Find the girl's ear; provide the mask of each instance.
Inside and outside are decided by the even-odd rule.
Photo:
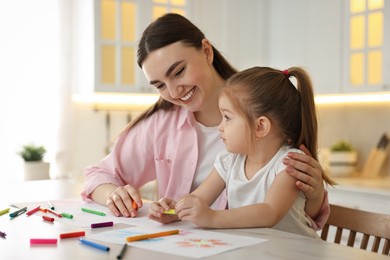
[[[257,117],[256,124],[256,129],[255,134],[256,132],[256,138],[260,138],[264,137],[270,132],[271,128],[271,122],[268,117],[262,116],[258,118]]]
[[[213,62],[213,49],[211,44],[207,39],[203,39],[202,41],[202,45],[203,51],[206,55],[207,60],[209,64],[212,64]]]

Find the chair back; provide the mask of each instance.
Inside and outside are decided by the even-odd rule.
[[[328,239],[329,227],[333,225],[336,229],[336,233],[333,242],[339,244],[341,243],[342,239],[343,231],[347,232],[349,231],[348,235],[347,246],[354,247],[356,240],[356,235],[360,233],[362,237],[360,245],[359,244],[360,249],[369,250],[369,251],[378,253],[379,248],[382,248],[381,253],[385,255],[389,255],[390,247],[390,215],[364,211],[331,204],[330,207],[330,215],[328,220],[321,233],[321,239],[327,241]],[[370,238],[371,239],[372,245],[371,250],[366,248],[368,247]]]

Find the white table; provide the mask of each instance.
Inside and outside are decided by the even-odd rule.
[[[30,247],[29,239],[40,234],[51,235],[56,238],[59,233],[77,231],[81,228],[75,228],[56,222],[52,224],[45,223],[39,218],[28,219],[24,216],[20,216],[10,221],[8,214],[0,217],[0,231],[6,231],[7,239],[0,239],[0,259],[75,259],[115,259],[121,248],[119,244],[110,244],[111,251],[106,252],[83,246],[74,239],[59,240],[57,246],[48,246]],[[387,257],[361,250],[338,245],[306,237],[267,228],[255,228],[251,229],[212,230],[225,233],[266,238],[267,242],[213,256],[206,259],[221,259],[225,260],[232,259],[390,259]],[[8,185],[4,185],[0,191],[0,209],[6,208],[8,202],[37,201],[55,199],[74,198],[78,197],[83,184],[72,180],[48,180],[40,181],[15,182]],[[184,259],[179,256],[141,249],[129,246],[124,259],[150,259],[168,260]],[[97,231],[85,229],[87,235]],[[119,224],[117,228],[122,228]]]

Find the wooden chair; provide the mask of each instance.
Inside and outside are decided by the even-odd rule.
[[[330,215],[328,220],[321,233],[321,239],[327,241],[329,228],[331,226],[337,227],[334,243],[340,244],[343,230],[349,231],[347,246],[354,247],[357,232],[362,234],[362,239],[360,245],[360,249],[368,250],[367,248],[370,237],[374,239],[372,245],[371,252],[378,252],[379,247],[382,239],[383,243],[382,254],[389,255],[390,245],[390,215],[388,215],[348,208],[330,204]]]

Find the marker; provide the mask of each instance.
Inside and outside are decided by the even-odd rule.
[[[126,252],[127,248],[127,244],[125,243],[122,248],[119,254],[118,253],[117,259],[122,259],[124,256]]]
[[[50,217],[44,215],[43,217],[42,215],[43,220],[51,222],[54,222],[54,218]]]
[[[40,211],[44,212],[45,213],[49,212],[48,211],[48,209],[41,207],[40,206]]]
[[[68,213],[61,213],[62,216],[69,219],[73,219],[73,215]]]
[[[156,238],[159,237],[172,235],[180,233],[179,232],[179,230],[169,230],[171,231],[166,231],[155,233],[140,235],[133,236],[129,237],[126,238],[127,242],[131,242],[148,239],[152,238]]]
[[[53,210],[49,209],[47,209],[47,212],[51,213],[55,215],[60,218],[62,218],[62,215],[59,213]]]
[[[50,201],[47,201],[47,203],[50,209],[52,210],[56,209],[55,208]]]
[[[56,238],[48,239],[37,238],[33,238],[29,240],[31,245],[38,244],[57,244],[57,240]]]
[[[9,212],[10,208],[6,208],[6,209],[0,211],[0,216],[5,214]]]
[[[60,238],[63,239],[68,238],[72,238],[76,237],[85,236],[85,232],[83,231],[79,231],[81,232],[73,232],[60,234]]]
[[[132,201],[132,206],[134,210],[138,210],[138,206],[136,202],[133,200]]]
[[[89,209],[85,208],[81,208],[82,211],[87,212],[93,214],[99,215],[101,216],[105,216],[106,214],[102,212]]]
[[[170,210],[166,210],[162,213],[164,214],[175,215],[176,213],[175,209],[168,209]]]
[[[39,206],[35,208],[34,208],[26,213],[27,216],[29,216],[38,211],[39,209],[40,211],[40,206]]]
[[[105,251],[109,251],[110,249],[109,247],[104,245],[100,244],[90,241],[86,240],[81,238],[82,239],[79,239],[80,242],[85,245],[89,246]]]
[[[5,240],[6,236],[6,233],[5,232],[1,232],[0,230],[0,237],[4,238]]]
[[[113,226],[113,222],[111,220],[110,222],[106,222],[96,223],[91,224],[91,228],[97,228],[106,227]]]
[[[18,210],[14,212],[9,214],[10,217],[13,218],[18,216],[22,214],[26,211],[27,211],[27,207],[25,207],[23,208]]]

